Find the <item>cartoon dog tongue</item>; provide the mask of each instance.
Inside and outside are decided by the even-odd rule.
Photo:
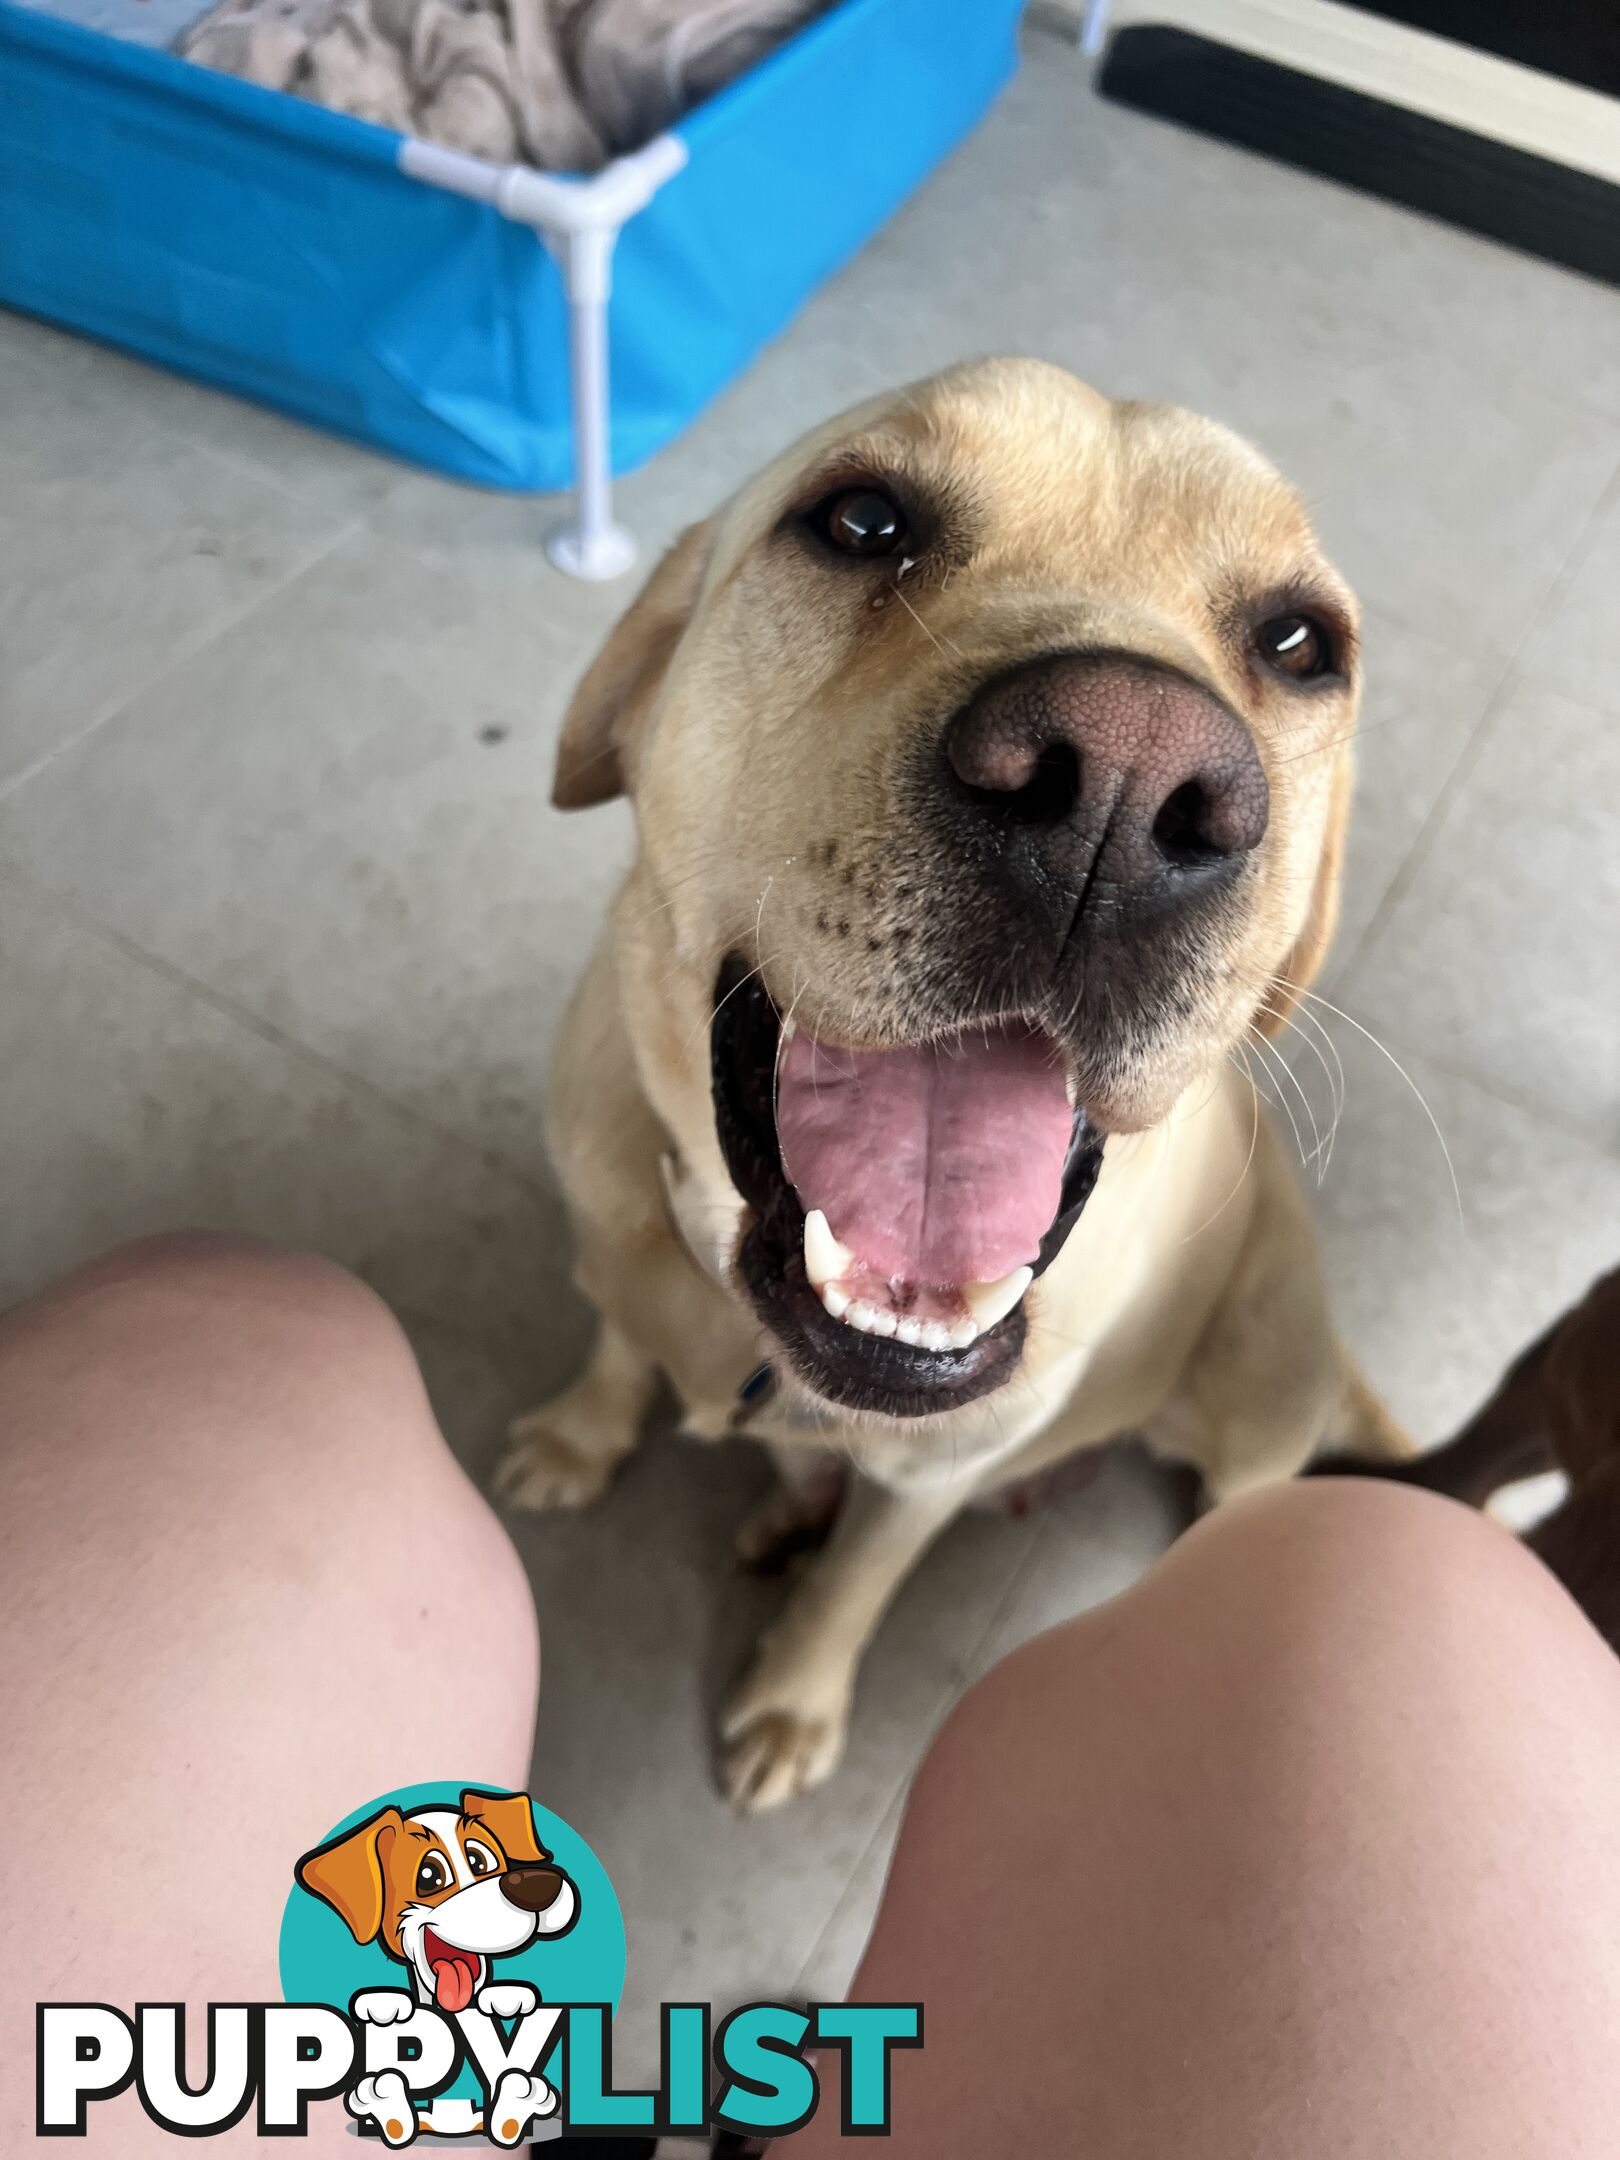
[[[434,1983],[436,2004],[441,2011],[453,2015],[467,2008],[472,2000],[479,1962],[473,1954],[444,1943],[431,1932],[424,1946]]]

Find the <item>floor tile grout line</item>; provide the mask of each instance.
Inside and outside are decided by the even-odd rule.
[[[481,1146],[461,1132],[424,1114],[419,1107],[307,1042],[82,909],[72,900],[12,866],[0,866],[0,889],[9,884],[24,891],[35,905],[54,911],[76,931],[98,943],[298,1062],[351,1086],[409,1126],[459,1150],[511,1180],[531,1198],[552,1203],[555,1191],[509,1160],[500,1150]]]
[[[548,627],[571,632],[579,620],[579,597],[576,582],[554,567],[546,554],[544,535],[538,528],[532,537],[502,551],[511,560],[525,553],[536,573],[534,605]],[[447,553],[443,545],[415,535],[410,529],[391,529],[368,513],[361,513],[360,527],[374,542],[408,557],[416,566],[431,569]],[[622,608],[627,607],[639,589],[639,584],[665,551],[663,539],[653,546],[631,527],[638,544],[630,575],[608,590],[618,592]],[[533,503],[562,503],[566,498],[558,492],[527,497]],[[444,478],[440,475],[408,473],[404,477]],[[606,636],[608,626],[605,622],[599,636]],[[466,549],[459,550],[465,560]]]
[[[1478,720],[1452,763],[1429,810],[1363,930],[1342,959],[1338,980],[1347,986],[1359,966],[1369,958],[1393,914],[1429,858],[1440,829],[1462,787],[1475,770],[1510,696],[1525,684],[1518,664],[1535,634],[1571,589],[1611,512],[1620,502],[1620,464],[1618,460],[1565,556],[1507,654],[1494,686],[1487,692]]]
[[[296,486],[267,463],[200,437],[177,424],[160,418],[158,424],[232,473],[261,483],[286,500],[336,516],[346,516],[352,524],[366,524],[366,510],[358,508],[337,510],[315,490]],[[252,399],[205,384],[196,384],[204,392],[264,414],[322,442],[330,441],[346,451],[398,466],[383,491],[385,498],[413,469],[340,436]]]
[[[137,382],[151,378],[164,385],[189,390],[230,410],[240,406],[265,415],[313,438],[336,442],[343,450],[395,469],[393,485],[416,469],[246,395],[232,391],[66,325],[20,311],[23,320],[37,323],[71,342],[77,354],[99,355],[134,372]],[[179,415],[164,410],[162,400],[147,400],[149,420],[168,438],[193,450],[238,476],[261,483],[283,499],[356,522],[364,513],[336,510],[316,492],[292,485],[269,463],[203,437]],[[47,380],[52,372],[43,355],[22,355],[39,376]],[[123,398],[125,393],[121,386],[102,384],[112,395]]]
[[[375,500],[338,510],[316,489],[295,485],[267,462],[207,439],[159,407],[152,422],[172,440],[199,453],[236,476],[266,486],[285,501],[346,522],[341,538],[359,532],[386,546],[400,549],[419,562],[431,561],[431,547],[386,527],[386,511],[399,490],[422,477],[439,483],[453,493],[477,496],[490,493],[553,506],[552,516],[560,515],[570,493],[566,488],[539,491],[485,490],[399,456],[376,450],[257,401],[171,371],[114,346],[100,347],[100,340],[86,339],[80,341],[165,382],[177,381],[229,406],[244,405],[251,411],[263,413],[317,442],[331,442],[341,450],[380,464],[387,476]],[[543,536],[537,529],[529,553],[548,586],[556,585],[559,604],[566,603],[571,584],[552,569],[544,551]]]
[[[1611,1140],[1592,1127],[1561,1114],[1544,1099],[1521,1095],[1468,1066],[1437,1052],[1397,1028],[1388,1037],[1375,1025],[1376,1015],[1364,1002],[1355,1010],[1355,1002],[1345,999],[1343,1011],[1354,1026],[1367,1029],[1377,1044],[1390,1056],[1390,1043],[1399,1044],[1404,1061],[1456,1081],[1500,1106],[1532,1118],[1590,1152],[1608,1160],[1620,1160],[1620,1139]],[[1321,1024],[1331,1031],[1333,1015],[1325,1015]],[[1312,1069],[1307,1066],[1305,1075],[1296,1075],[1304,1085]],[[1302,1046],[1309,1038],[1297,1038]],[[1317,1189],[1325,1189],[1326,1178]]]
[[[334,523],[334,530],[306,555],[300,555],[281,575],[269,582],[239,607],[214,620],[204,632],[178,640],[153,671],[122,691],[87,723],[9,777],[0,779],[0,804],[6,803],[62,758],[78,750],[137,703],[220,641],[250,621],[260,609],[274,602],[322,563],[359,528],[356,519]]]
[[[880,1809],[877,1821],[870,1835],[863,1844],[813,1944],[802,1961],[794,1981],[792,1999],[803,2001],[806,1996],[806,1984],[835,1926],[854,1885],[869,1857],[897,1817],[903,1814],[905,1794],[915,1772],[901,1780]]]
[[[1044,1521],[1038,1525],[993,1610],[962,1663],[966,1687],[948,1686],[940,1691],[944,1711],[936,1710],[931,1719],[927,1744],[932,1744],[941,1718],[982,1675],[974,1668],[1026,1581],[1051,1531]],[[880,1838],[914,1778],[915,1768],[901,1776],[881,1808],[872,1834],[863,1845],[824,1924],[802,1963],[794,1985],[801,1993],[804,1978],[813,1965],[861,1868]]]
[[[1422,1060],[1431,1068],[1464,1085],[1501,1106],[1532,1118],[1555,1131],[1562,1137],[1607,1160],[1620,1161],[1620,1138],[1607,1139],[1594,1128],[1562,1115],[1544,1099],[1522,1095],[1442,1055],[1425,1053]]]
[[[1610,1142],[1593,1128],[1561,1114],[1544,1099],[1522,1095],[1396,1030],[1392,1038],[1403,1050],[1403,1059],[1458,1082],[1497,1105],[1534,1119],[1589,1152],[1607,1160],[1620,1160],[1620,1140]],[[1372,1017],[1365,1005],[1360,1012],[1352,1015],[1362,1026],[1372,1027]]]
[[[1025,1585],[1040,1553],[1050,1541],[1052,1534],[1051,1521],[1043,1520],[1036,1523],[1024,1553],[1009,1579],[1002,1595],[974,1644],[965,1665],[970,1688],[983,1675],[978,1669],[978,1662]]]
[[[335,509],[319,490],[295,485],[267,463],[208,440],[160,408],[152,416],[154,425],[173,441],[199,453],[235,476],[266,486],[283,500],[344,522],[340,540],[358,532],[417,561],[432,563],[432,547],[386,526],[386,513],[398,490],[423,477],[441,483],[449,492],[475,496],[491,493],[552,507],[551,516],[560,515],[568,499],[568,489],[538,491],[483,490],[426,466],[360,445],[271,407],[168,370],[119,349],[89,338],[77,341],[167,382],[177,381],[230,405],[243,404],[319,441],[331,441],[344,451],[375,460],[389,475],[376,499],[347,509]],[[537,528],[529,552],[542,578],[541,595],[555,586],[559,606],[558,627],[567,627],[571,583],[553,570],[545,554],[542,534]],[[49,371],[36,358],[35,371],[44,377]],[[537,508],[537,525],[546,516]],[[8,783],[0,786],[2,800]],[[91,725],[99,726],[111,713]]]
[[[1424,864],[1456,796],[1474,769],[1495,718],[1518,685],[1516,646],[1483,698],[1476,720],[1451,762],[1415,835],[1386,883],[1372,914],[1343,956],[1336,955],[1338,982],[1346,986],[1380,939],[1390,917]]]

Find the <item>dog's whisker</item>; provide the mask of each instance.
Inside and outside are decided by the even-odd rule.
[[[724,846],[717,846],[673,876],[658,875],[655,881],[666,897],[624,914],[620,919],[627,923],[640,925],[669,910],[689,889],[712,881],[715,871],[731,860],[731,850]],[[793,867],[800,858],[794,854],[781,857],[781,867],[785,870]]]
[[[1329,1090],[1331,1115],[1327,1130],[1313,1151],[1318,1187],[1325,1179],[1345,1107],[1345,1081],[1343,1067],[1336,1046],[1316,1016],[1297,1006],[1293,1012],[1285,1012],[1267,1000],[1261,1008],[1311,1050],[1324,1074]],[[1335,1063],[1331,1067],[1316,1035],[1305,1034],[1301,1021],[1310,1024],[1325,1041]]]
[[[1335,1121],[1342,1115],[1346,1098],[1346,1078],[1342,1060],[1332,1036],[1317,1016],[1302,1004],[1285,1013],[1267,1002],[1267,1009],[1283,1021],[1284,1025],[1299,1034],[1302,1025],[1308,1025],[1315,1031],[1311,1037],[1301,1035],[1301,1040],[1309,1043],[1322,1066],[1328,1082],[1335,1111]],[[1330,1069],[1323,1047],[1333,1060]]]
[[[1390,726],[1409,722],[1421,716],[1415,712],[1402,712],[1354,729],[1348,733],[1311,746],[1276,761],[1279,765],[1283,765],[1357,743],[1366,736]]]
[[[1243,1074],[1250,1087],[1253,1108],[1250,1141],[1243,1165],[1231,1189],[1213,1213],[1180,1241],[1182,1246],[1188,1245],[1204,1234],[1235,1200],[1246,1180],[1257,1150],[1260,1121],[1260,1092],[1247,1059],[1246,1046],[1240,1043],[1234,1046],[1234,1054],[1242,1060]]]
[[[743,973],[714,1005],[708,1015],[688,1036],[683,1046],[682,1059],[684,1063],[689,1057],[700,1036],[712,1029],[714,1021],[730,1000],[754,978],[763,976],[763,960]]]
[[[1054,1342],[1076,1352],[1090,1351],[1093,1344],[1060,1330],[1043,1317],[1031,1320],[1028,1336],[1032,1342],[1042,1340]],[[1027,1386],[1034,1387],[1030,1376],[1021,1371],[1014,1376],[1016,1380]]]
[[[1343,1110],[1335,1092],[1333,1075],[1314,1040],[1290,1025],[1289,1029],[1312,1054],[1323,1072],[1329,1095],[1326,1130],[1320,1128],[1311,1094],[1299,1072],[1287,1061],[1279,1048],[1276,1052],[1279,1063],[1286,1067],[1309,1116],[1313,1135],[1313,1145],[1307,1170],[1314,1171],[1316,1184],[1320,1186],[1331,1154],[1332,1144]]]
[[[888,589],[901,603],[913,619],[942,655],[958,659],[963,657],[959,649],[937,635],[925,621],[902,590],[900,583],[897,578]]]
[[[762,951],[762,923],[765,904],[775,883],[775,872],[768,876],[766,883],[759,896],[756,908],[756,917],[754,943],[756,952]]]
[[[765,902],[775,882],[775,876],[773,872],[761,894],[756,911],[755,948],[760,956],[753,966],[741,975],[711,1009],[705,1020],[688,1036],[683,1046],[683,1062],[688,1059],[701,1035],[711,1030],[715,1020],[728,1001],[756,977],[763,980],[766,961],[761,942],[761,926]]]
[[[588,773],[597,767],[617,758],[620,746],[617,742],[609,741],[600,748],[583,756],[571,755],[569,761],[570,776]]]
[[[1454,1162],[1442,1129],[1426,1096],[1406,1068],[1382,1040],[1352,1015],[1316,993],[1278,977],[1279,985],[1293,995],[1317,1005],[1352,1027],[1393,1067],[1419,1104],[1441,1149],[1451,1186],[1460,1233],[1467,1237],[1467,1222]]]
[[[1249,1044],[1260,1056],[1262,1067],[1275,1086],[1274,1106],[1284,1114],[1293,1135],[1302,1170],[1307,1164],[1307,1155],[1299,1122],[1295,1116],[1289,1096],[1283,1084],[1283,1077],[1289,1072],[1285,1063],[1252,1025],[1247,1031]],[[1306,1110],[1314,1131],[1315,1122],[1307,1103]]]
[[[1313,1106],[1301,1081],[1277,1048],[1251,1027],[1249,1033],[1268,1070],[1275,1071],[1280,1102],[1296,1135],[1302,1170],[1308,1171],[1313,1163],[1319,1160],[1322,1146],[1322,1137]],[[1289,1108],[1285,1082],[1292,1088],[1310,1127],[1314,1145],[1308,1157],[1299,1136],[1299,1128]]]
[[[618,905],[617,919],[624,924],[639,926],[651,921],[677,904],[689,889],[711,881],[716,871],[728,858],[728,851],[718,848],[697,863],[674,877],[658,877],[657,884],[666,897],[631,909],[624,908],[622,898]]]
[[[795,986],[792,998],[779,1030],[772,1073],[772,1107],[773,1119],[779,1118],[781,1064],[783,1051],[795,1024],[795,1016],[802,992],[795,977]],[[816,1091],[819,1099],[819,1083]]]

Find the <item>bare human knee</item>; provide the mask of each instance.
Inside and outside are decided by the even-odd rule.
[[[19,1334],[35,1328],[59,1331],[68,1323],[102,1326],[139,1314],[143,1321],[160,1314],[162,1327],[234,1335],[281,1315],[302,1315],[324,1327],[344,1324],[396,1347],[404,1343],[386,1302],[348,1270],[321,1256],[246,1236],[187,1229],[152,1235],[118,1246],[79,1267],[0,1320],[0,1352]]]
[[[5,1435],[6,1504],[0,1508],[0,1668],[5,1669],[15,1804],[26,1819],[47,1815],[72,1868],[26,1870],[0,1919],[0,1963],[19,1983],[0,2007],[11,2062],[24,2060],[32,2000],[256,2000],[274,1990],[276,1925],[288,1893],[290,1860],[358,1802],[428,1778],[520,1784],[531,1756],[538,1645],[533,1605],[516,1553],[438,1435],[409,1348],[381,1300],[330,1263],[242,1241],[188,1236],[151,1241],[108,1255],[0,1323],[0,1429]],[[153,1837],[178,1809],[185,1835]]]
[[[1392,2151],[1386,2126],[1401,2125],[1405,2150],[1535,2155],[1575,2151],[1616,2090],[1609,2043],[1620,2008],[1611,1916],[1620,1909],[1620,1863],[1610,1829],[1620,1780],[1620,1680],[1612,1656],[1537,1561],[1489,1523],[1433,1496],[1381,1485],[1324,1482],[1238,1502],[1202,1523],[1129,1593],[1026,1646],[979,1684],[946,1727],[919,1775],[856,1996],[883,2002],[928,1993],[931,2045],[1043,2063],[1048,2111],[1011,2142],[1050,2150],[1056,2126],[1085,2121],[1093,2150],[1339,2153]],[[901,2061],[895,2102],[918,2127],[910,2151],[948,2154],[992,2149],[960,2090],[942,2108],[921,2070]]]
[[[1366,1780],[1399,1755],[1404,1736],[1452,1734],[1467,1724],[1484,1737],[1522,1717],[1563,1727],[1608,1725],[1620,1760],[1620,1680],[1611,1654],[1539,1561],[1494,1524],[1455,1503],[1405,1487],[1347,1478],[1280,1487],[1219,1509],[1195,1528],[1130,1592],[1026,1645],[979,1682],[947,1722],[918,1778],[913,1811],[925,1821],[941,1793],[953,1807],[967,1784],[985,1781],[988,1805],[997,1781],[973,1766],[1018,1764],[1026,1780],[1083,1776],[1091,1752],[1124,1744],[1166,1766],[1182,1747],[1196,1751],[1215,1730],[1243,1730],[1251,1764],[1285,1764],[1288,1782]]]
[[[1426,1678],[1441,1686],[1491,1671],[1498,1681],[1544,1671],[1549,1659],[1586,1677],[1610,1674],[1601,1645],[1555,1580],[1525,1547],[1477,1511],[1431,1493],[1373,1479],[1320,1479],[1271,1488],[1206,1517],[1172,1552],[1155,1578],[1140,1586],[1219,1611],[1227,1628],[1240,1627],[1249,1650],[1288,1667],[1297,1646],[1345,1660],[1349,1668],[1382,1672],[1404,1687]]]
[[[187,1474],[242,1476],[244,1453],[273,1436],[282,1471],[321,1479],[354,1447],[396,1422],[398,1444],[410,1449],[432,1436],[414,1360],[399,1325],[381,1298],[347,1271],[320,1257],[241,1237],[185,1230],[135,1241],[93,1260],[0,1321],[0,1394],[9,1446],[28,1450],[31,1435],[52,1435],[53,1469],[60,1475],[87,1453],[97,1476],[115,1473],[121,1451],[141,1449],[149,1416],[185,1437]],[[161,1470],[162,1458],[145,1453],[140,1468]],[[64,1428],[75,1436],[71,1453],[60,1445]]]
[[[507,1538],[443,1443],[405,1335],[381,1297],[332,1261],[244,1238],[189,1231],[136,1241],[95,1260],[0,1321],[0,1423],[8,1478],[11,1563],[26,1573],[29,1549],[54,1523],[76,1522],[82,1551],[144,1537],[236,1548],[241,1563],[269,1541],[294,1565],[319,1576],[386,1538],[432,1551],[445,1592],[462,1596],[513,1645],[518,1668],[532,1674],[534,1622],[527,1581]]]

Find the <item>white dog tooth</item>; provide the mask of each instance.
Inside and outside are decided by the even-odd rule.
[[[896,1331],[896,1318],[892,1311],[880,1309],[866,1301],[857,1300],[851,1304],[845,1317],[849,1323],[861,1331],[880,1336],[892,1336]]]
[[[832,1317],[839,1319],[845,1317],[851,1302],[849,1293],[832,1282],[821,1286],[820,1295],[825,1308]]]
[[[896,1328],[897,1339],[911,1346],[921,1345],[923,1323],[914,1317],[908,1317],[899,1321]]]
[[[955,1323],[950,1330],[950,1340],[953,1347],[964,1348],[970,1345],[977,1337],[981,1331],[974,1319],[968,1318]]]
[[[1013,1270],[995,1282],[971,1282],[962,1286],[961,1293],[980,1331],[986,1331],[1006,1316],[1022,1298],[1033,1279],[1033,1269],[1026,1265]]]
[[[804,1260],[807,1276],[813,1287],[820,1290],[830,1283],[852,1272],[856,1264],[855,1255],[838,1241],[832,1232],[826,1214],[821,1209],[811,1209],[805,1216],[803,1239]]]
[[[941,1321],[930,1321],[923,1324],[921,1335],[921,1346],[930,1350],[939,1351],[951,1347],[951,1333],[949,1327]]]

